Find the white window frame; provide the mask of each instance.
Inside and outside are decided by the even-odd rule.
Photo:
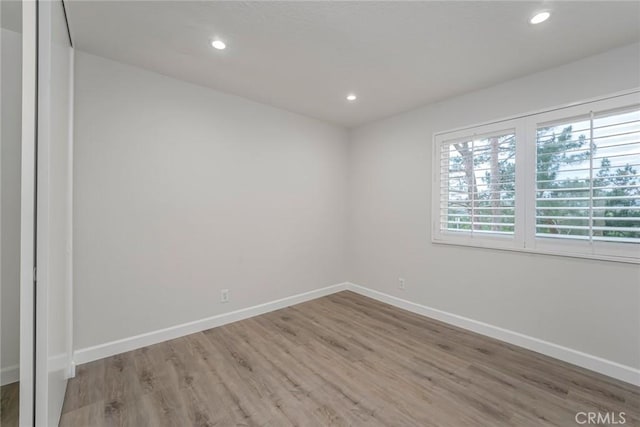
[[[433,134],[432,217],[432,228],[431,239],[432,243],[509,250],[554,255],[605,260],[640,264],[640,244],[571,239],[562,240],[556,238],[536,236],[536,160],[537,151],[536,138],[538,126],[545,123],[563,120],[568,118],[623,108],[640,104],[640,88],[595,99],[547,109],[505,119],[445,132],[438,132]],[[485,136],[515,129],[516,139],[516,175],[515,216],[514,236],[509,236],[494,234],[450,231],[441,229],[440,213],[441,209],[441,184],[440,179],[442,147],[456,141]]]
[[[514,235],[507,235],[486,233],[463,232],[440,230],[441,190],[440,172],[441,168],[440,160],[443,145],[449,146],[456,142],[472,139],[478,139],[507,132],[514,132],[516,137],[516,165],[524,151],[517,149],[520,139],[524,131],[523,124],[515,120],[507,120],[457,131],[437,135],[433,138],[435,142],[434,159],[433,188],[433,242],[473,246],[497,248],[503,249],[516,248],[523,245],[523,234],[517,226],[519,218],[524,218],[523,199],[516,190],[515,202]],[[516,166],[516,189],[524,176],[523,172]]]

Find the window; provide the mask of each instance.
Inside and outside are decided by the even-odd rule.
[[[526,116],[516,119],[435,135],[433,229],[433,242],[530,251],[636,262],[640,262],[640,92]]]
[[[513,235],[515,222],[515,134],[512,130],[496,134],[453,141],[449,141],[442,151],[441,192],[443,203],[441,215],[441,226],[448,231],[468,231],[478,233],[487,232],[497,234]]]

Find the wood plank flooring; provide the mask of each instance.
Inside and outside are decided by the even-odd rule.
[[[17,427],[19,419],[18,417],[19,411],[19,383],[17,382],[0,387],[0,426],[5,427]]]
[[[640,425],[640,388],[519,348],[401,310],[365,297],[346,291],[246,320],[79,366],[76,378],[69,381],[60,426],[350,426],[576,426],[575,413],[591,411],[625,413],[626,425]]]

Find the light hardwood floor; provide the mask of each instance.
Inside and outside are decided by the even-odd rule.
[[[0,387],[0,426],[5,427],[18,427],[19,399],[19,382],[13,383]]]
[[[360,426],[576,426],[575,413],[591,411],[625,413],[626,425],[640,425],[640,389],[553,359],[401,310],[350,292],[343,292],[235,323],[79,366],[76,377],[69,382],[60,426],[232,426],[236,425],[303,426],[351,425]]]

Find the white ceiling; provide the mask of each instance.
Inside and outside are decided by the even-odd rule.
[[[82,50],[149,69],[184,80],[349,127],[384,117],[422,105],[568,62],[612,48],[640,40],[640,2],[593,1],[579,2],[289,2],[93,1],[66,0],[74,45]],[[539,9],[551,9],[552,15],[548,22],[535,26],[528,23],[530,16]],[[213,37],[221,37],[228,45],[226,51],[216,51],[208,44]],[[356,103],[348,103],[344,97],[350,92],[358,93]]]

